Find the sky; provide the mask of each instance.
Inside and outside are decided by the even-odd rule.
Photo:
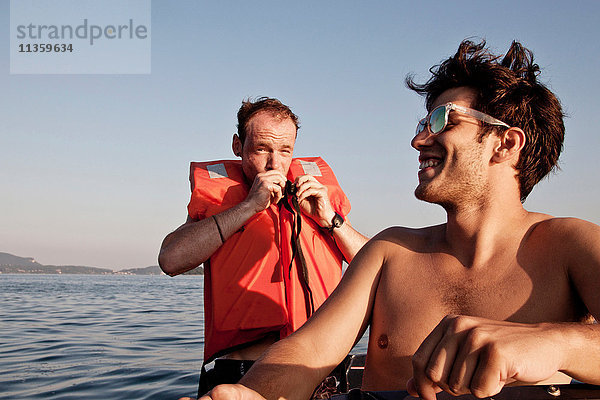
[[[600,224],[598,162],[600,100],[600,33],[598,1],[452,1],[388,1],[224,2],[152,0],[151,5],[151,66],[146,74],[10,74],[10,2],[0,0],[0,251],[34,259],[43,264],[92,266],[117,269],[155,265],[162,238],[185,221],[189,196],[189,162],[232,158],[231,138],[236,128],[236,112],[245,97],[274,96],[292,108],[302,121],[294,156],[321,156],[329,163],[353,206],[349,218],[355,228],[370,236],[391,225],[418,227],[446,221],[441,207],[420,202],[412,195],[417,182],[417,152],[409,146],[417,121],[425,115],[422,98],[404,87],[404,77],[411,72],[419,82],[428,79],[428,69],[454,53],[464,38],[484,38],[494,52],[504,54],[514,39],[531,49],[543,72],[538,78],[557,94],[567,114],[565,143],[559,171],[537,185],[525,203],[526,209],[561,216],[573,216]],[[114,61],[107,58],[105,68]]]

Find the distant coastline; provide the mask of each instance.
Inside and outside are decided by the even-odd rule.
[[[97,275],[164,275],[159,266],[151,266],[139,268],[131,268],[119,270],[113,270],[102,268],[85,266],[63,265],[44,265],[37,262],[34,258],[28,257],[21,257],[6,253],[0,252],[0,274],[74,274]],[[203,275],[203,267],[198,267],[186,273],[188,275]]]

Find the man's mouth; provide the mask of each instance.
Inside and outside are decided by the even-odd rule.
[[[419,171],[422,171],[427,169],[428,168],[433,168],[441,164],[442,164],[443,160],[441,157],[435,156],[424,156],[419,158]]]
[[[419,167],[420,170],[422,170],[429,167],[434,167],[440,164],[441,164],[441,160],[437,159],[428,159],[420,162]]]

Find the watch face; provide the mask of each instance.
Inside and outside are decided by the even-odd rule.
[[[337,213],[336,212],[334,218],[333,216],[332,224],[333,228],[337,228],[341,227],[344,222],[344,220],[342,216]]]

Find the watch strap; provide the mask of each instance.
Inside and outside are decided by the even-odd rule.
[[[332,219],[331,223],[331,227],[327,228],[331,235],[332,234],[333,234],[334,229],[339,228],[343,225],[345,221],[344,219],[339,213],[335,212],[334,216]]]

